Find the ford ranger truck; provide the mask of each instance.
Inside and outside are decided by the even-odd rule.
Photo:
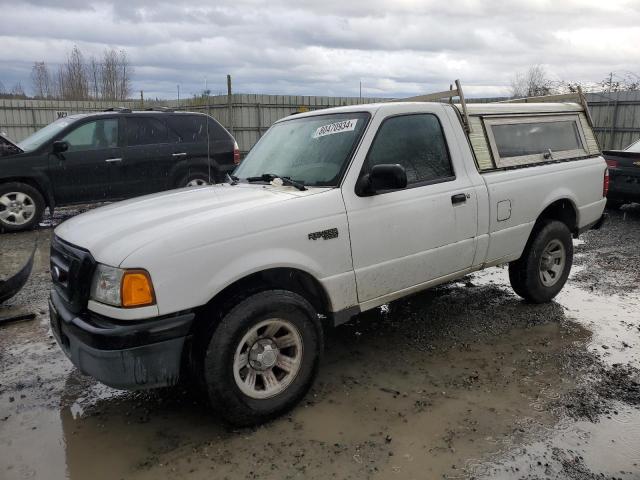
[[[51,327],[59,344],[78,370],[118,389],[148,389],[186,381],[200,388],[223,419],[236,425],[253,425],[269,420],[292,408],[308,391],[317,372],[323,345],[323,323],[339,325],[359,313],[490,266],[509,264],[509,278],[516,293],[531,303],[550,302],[566,283],[573,259],[572,237],[602,223],[608,174],[585,109],[578,103],[519,103],[460,105],[409,101],[340,107],[291,116],[275,122],[224,184],[179,189],[112,204],[77,216],[56,227],[51,244]]]

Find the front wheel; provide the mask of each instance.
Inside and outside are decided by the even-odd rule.
[[[252,295],[240,302],[225,315],[214,330],[203,354],[201,378],[203,377],[207,395],[213,407],[229,422],[238,426],[247,426],[263,423],[287,411],[300,401],[311,386],[317,372],[322,344],[322,331],[315,309],[300,295],[285,290],[269,290]]]
[[[45,203],[43,198],[39,191],[30,185],[20,182],[8,182],[0,185],[0,231],[12,232],[31,229],[35,227],[41,221],[45,207]]]
[[[563,222],[549,220],[537,226],[520,259],[509,264],[509,276],[512,287],[518,295],[534,303],[542,303],[550,301],[558,294],[566,282],[571,268],[573,256],[573,247],[570,230]]]

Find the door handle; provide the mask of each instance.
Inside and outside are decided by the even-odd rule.
[[[172,156],[175,157],[182,157],[187,156],[187,153],[185,152],[181,152],[177,153],[173,153]]]
[[[463,193],[459,193],[461,194],[456,194],[451,196],[451,201],[453,205],[462,204],[460,203],[465,203],[467,198],[467,195]]]
[[[122,162],[123,159],[119,157],[120,158],[109,158],[104,161],[108,163],[113,163]]]

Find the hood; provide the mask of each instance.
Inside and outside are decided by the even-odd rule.
[[[90,251],[96,261],[114,266],[120,265],[127,256],[142,247],[157,240],[165,240],[171,237],[188,236],[190,230],[195,230],[200,226],[215,227],[215,241],[241,234],[242,230],[238,225],[243,222],[247,212],[253,212],[272,204],[283,202],[316,193],[325,189],[311,189],[299,191],[291,187],[276,187],[268,185],[240,185],[219,184],[210,186],[174,190],[141,197],[98,208],[69,219],[55,229],[55,234],[65,241]]]
[[[10,140],[4,136],[0,133],[0,157],[5,156],[14,155],[25,152],[23,150]]]

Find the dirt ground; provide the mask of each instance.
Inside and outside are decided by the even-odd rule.
[[[51,227],[75,211],[60,212],[53,221],[34,232],[0,236],[0,277],[18,269],[37,239],[38,247],[34,273],[23,291],[0,308],[0,317],[21,312],[37,314],[35,320],[0,326],[0,479],[17,479],[326,479],[330,478],[413,479],[459,478],[476,479],[640,479],[640,205],[613,212],[604,230],[589,232],[575,242],[575,265],[568,284],[554,302],[543,306],[524,303],[510,290],[506,268],[493,268],[367,313],[330,332],[319,377],[304,401],[288,415],[257,429],[231,430],[179,388],[140,393],[116,391],[77,373],[51,336],[46,307],[49,287],[48,250]]]

